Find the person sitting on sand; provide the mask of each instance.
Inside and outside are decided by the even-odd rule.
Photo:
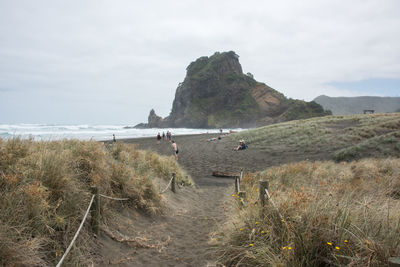
[[[243,139],[238,142],[240,142],[239,146],[234,150],[243,150],[247,148],[248,147],[244,140]]]
[[[178,152],[178,147],[174,140],[172,140],[171,143],[172,143],[171,145],[173,149],[173,155],[174,155],[176,160],[178,160],[178,154],[179,150]]]

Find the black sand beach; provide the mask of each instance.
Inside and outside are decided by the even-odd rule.
[[[217,137],[217,134],[201,134],[197,135],[190,135],[174,136],[173,139],[178,145],[179,151],[179,163],[192,177],[198,187],[211,186],[224,186],[233,184],[231,179],[216,178],[212,176],[212,171],[228,171],[239,172],[242,167],[246,171],[254,172],[252,171],[262,170],[271,163],[264,152],[258,149],[250,147],[248,150],[236,151],[233,149],[238,146],[239,140],[235,141],[231,141],[225,135],[221,140],[217,140],[209,142],[207,140],[211,137]],[[155,136],[154,138],[125,139],[120,141],[125,143],[137,145],[139,149],[150,150],[162,155],[172,155],[172,151],[171,144],[167,141],[161,141],[161,144],[157,144]]]
[[[245,172],[263,170],[270,164],[264,152],[251,147],[242,151],[233,150],[239,143],[224,136],[221,140],[207,141],[210,137],[217,137],[216,133],[195,135],[172,136],[178,145],[179,151],[179,163],[191,176],[195,183],[195,188],[182,187],[178,189],[176,195],[169,191],[165,195],[168,210],[161,216],[149,217],[138,214],[129,214],[124,211],[119,223],[120,232],[127,236],[140,236],[152,243],[160,244],[157,249],[141,248],[134,248],[121,244],[117,244],[109,238],[104,238],[102,254],[105,258],[101,264],[124,266],[215,266],[216,257],[213,248],[213,236],[218,226],[222,224],[226,215],[226,201],[230,201],[233,190],[234,179],[213,177],[211,172],[218,171],[240,172],[242,167]],[[170,142],[163,140],[158,145],[156,138],[149,138],[127,139],[118,141],[135,145],[140,149],[153,151],[162,155],[173,156]]]

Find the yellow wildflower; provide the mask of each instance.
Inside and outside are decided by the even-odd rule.
[[[265,233],[263,229],[261,232],[261,234],[264,234]]]
[[[288,247],[285,246],[281,248],[283,249],[281,250],[284,250]]]
[[[243,228],[238,229],[241,231],[243,231]]]
[[[335,248],[336,250],[340,250],[340,247],[336,246]]]
[[[235,194],[232,194],[232,197],[235,197]]]
[[[327,242],[327,246],[328,245],[332,246],[332,243],[331,242]]]
[[[256,220],[255,224],[257,225],[258,223]]]
[[[288,247],[289,250],[293,249],[291,248],[293,247]]]
[[[348,243],[348,240],[344,240],[345,243]]]
[[[248,245],[251,247],[253,247],[255,245],[251,243],[251,244]]]

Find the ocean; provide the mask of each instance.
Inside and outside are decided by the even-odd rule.
[[[219,133],[219,129],[201,129],[179,128],[167,128],[163,129],[157,128],[140,129],[130,128],[126,128],[126,125],[92,125],[88,124],[76,125],[39,124],[38,124],[0,124],[0,138],[7,139],[18,137],[23,139],[30,138],[47,141],[52,140],[71,139],[90,140],[90,139],[99,141],[102,140],[111,140],[114,133],[117,139],[148,137],[156,137],[157,133],[167,132],[169,130],[173,135],[184,135],[206,133]],[[229,130],[241,131],[243,129],[224,129],[224,133]]]

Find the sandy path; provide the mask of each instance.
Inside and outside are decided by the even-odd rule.
[[[239,171],[242,167],[249,171],[262,170],[269,164],[264,152],[254,149],[250,149],[242,151],[234,151],[233,147],[237,145],[226,138],[218,141],[207,142],[206,138],[213,135],[193,135],[191,136],[178,136],[173,138],[179,146],[179,163],[192,177],[196,184],[196,188],[180,188],[175,195],[168,191],[165,196],[167,201],[167,210],[165,215],[151,218],[137,213],[122,211],[123,215],[119,220],[117,231],[126,236],[146,238],[145,242],[156,246],[156,248],[133,248],[125,244],[118,243],[105,236],[101,238],[103,246],[101,252],[104,257],[103,261],[100,265],[129,266],[215,266],[215,257],[212,247],[209,242],[218,225],[225,220],[224,206],[233,189],[233,180],[228,178],[217,178],[212,176],[212,171]],[[172,155],[172,149],[170,143],[166,141],[156,144],[155,138],[128,139],[123,142],[139,145],[140,149],[151,150],[164,155]]]

